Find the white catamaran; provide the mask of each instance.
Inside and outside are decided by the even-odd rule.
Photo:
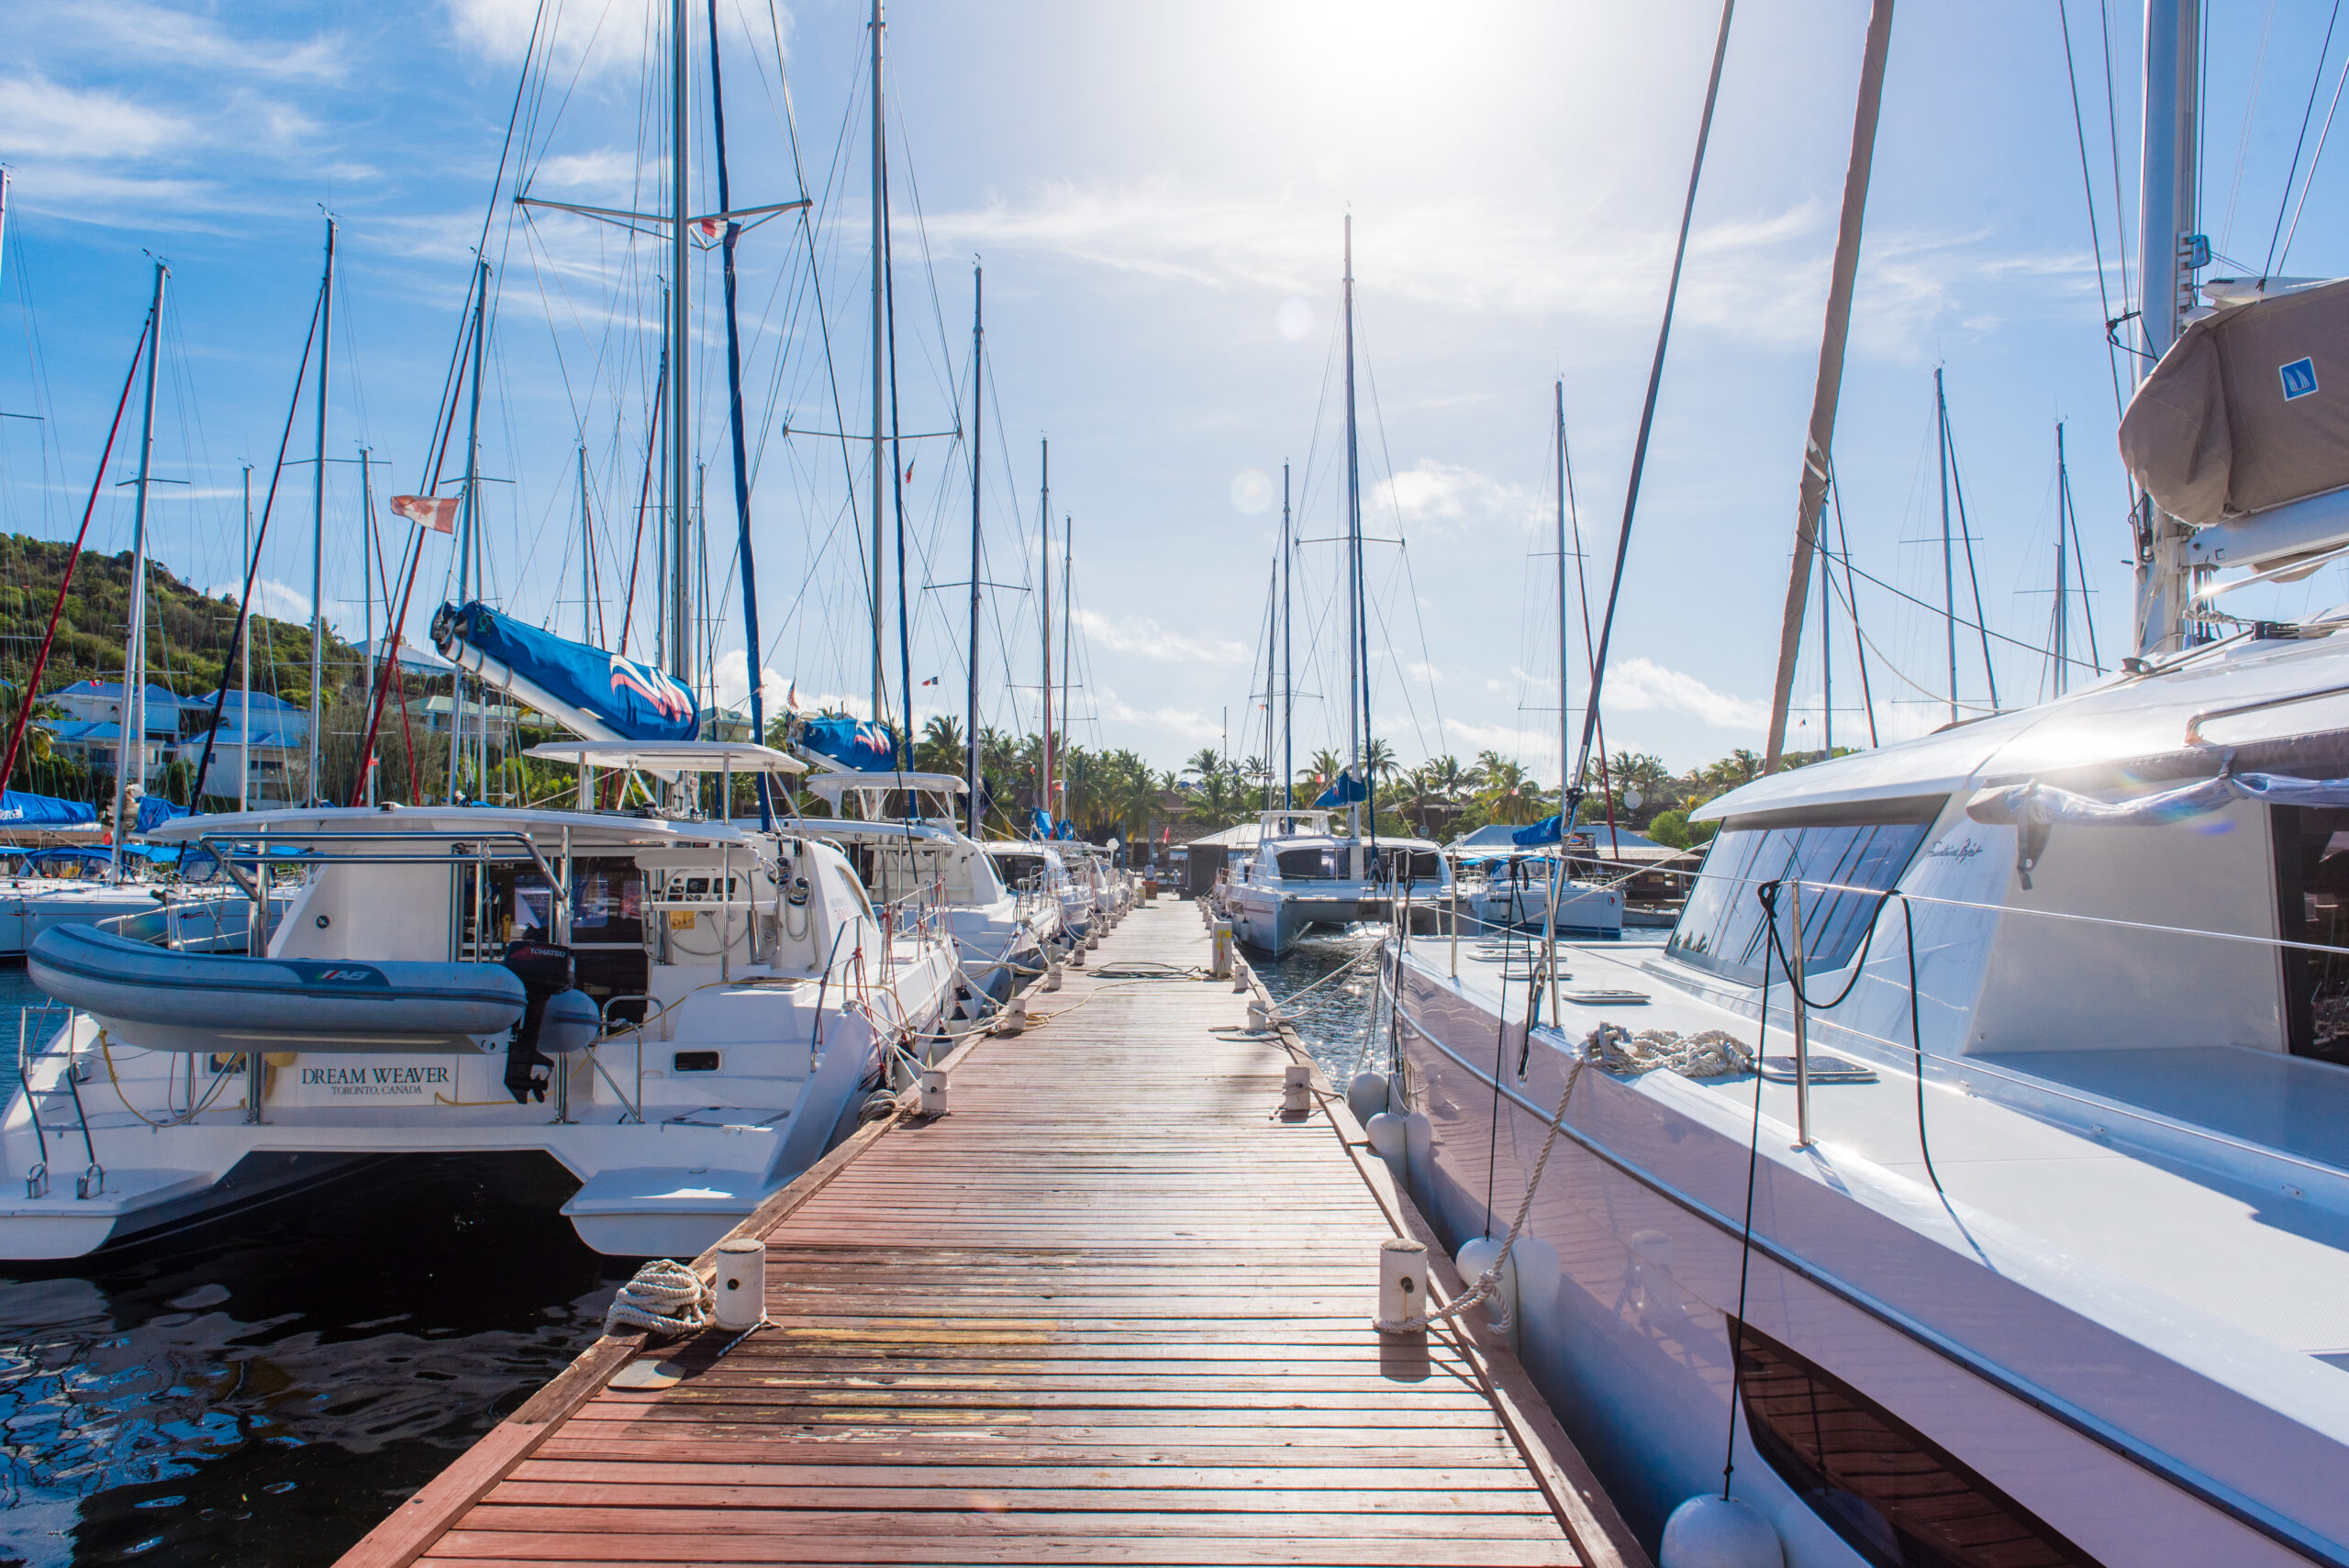
[[[2141,486],[2137,655],[2091,688],[1912,740],[1760,778],[1702,809],[1721,827],[1665,946],[1568,945],[1564,972],[1494,977],[1425,940],[1392,951],[1399,1018],[1396,1080],[1358,1084],[1361,1103],[1388,1097],[1372,1133],[1481,1273],[1531,1198],[1499,1285],[1520,1351],[1628,1516],[1667,1554],[1686,1526],[1724,1563],[2047,1565],[2349,1563],[2349,616],[2213,634],[2193,606],[2216,589],[2198,565],[2249,563],[2254,580],[2347,545],[2349,369],[2326,358],[2349,318],[2349,281],[2291,293],[2210,284],[2194,313],[2190,130],[2201,24],[2191,0],[2151,0],[2143,215],[2146,350],[2159,359],[2121,425],[2122,449]],[[1865,81],[1880,82],[1890,5],[1878,4]],[[2235,439],[2195,447],[2174,439],[2180,424]]]

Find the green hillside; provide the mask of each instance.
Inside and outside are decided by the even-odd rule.
[[[121,682],[132,576],[131,556],[84,551],[76,565],[36,699],[35,718],[56,716],[38,699],[83,680]],[[184,696],[214,691],[220,679],[236,626],[237,606],[234,595],[208,596],[150,558],[147,585],[148,680]],[[12,724],[26,690],[71,552],[69,544],[0,534],[0,710]],[[251,622],[252,687],[305,708],[310,700],[310,628],[257,615]],[[112,788],[106,774],[49,755],[37,739],[27,750],[8,784],[75,798],[92,798]],[[364,674],[361,651],[328,630],[326,655],[328,702],[338,707],[356,706]],[[167,776],[161,784],[168,794],[175,780]],[[329,718],[328,736],[340,728]]]

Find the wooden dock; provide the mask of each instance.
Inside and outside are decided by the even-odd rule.
[[[738,1229],[768,1242],[768,1328],[649,1351],[638,1333],[607,1337],[351,1551],[341,1568],[439,1563],[1583,1563],[1645,1568],[1645,1559],[1507,1350],[1468,1332],[1384,1337],[1373,1329],[1379,1241],[1399,1231],[1434,1241],[1324,1081],[1309,1117],[1280,1115],[1283,1067],[1304,1055],[1293,1037],[1242,1037],[1245,1001],[1227,981],[1131,977],[1143,969],[1205,969],[1209,943],[1195,906],[1170,899],[1138,908],[1058,993],[1030,992],[1035,1024],[1022,1035],[974,1038],[952,1057],[951,1112],[931,1120],[906,1115],[863,1129]],[[659,1392],[608,1387],[616,1372],[651,1359],[685,1374]],[[1447,1264],[1436,1266],[1439,1295],[1459,1288]]]

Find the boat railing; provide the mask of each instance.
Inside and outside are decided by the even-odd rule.
[[[62,1052],[53,1049],[57,1040],[65,1037],[72,1009],[60,1003],[47,1002],[20,1011],[17,1069],[36,1140],[36,1161],[25,1175],[28,1199],[46,1197],[50,1179],[48,1133],[77,1134],[84,1148],[85,1167],[75,1182],[77,1199],[87,1200],[104,1191],[105,1173],[96,1157],[85,1109],[78,1090],[83,1068],[70,1042]],[[43,1095],[33,1087],[32,1063],[61,1055],[65,1058],[58,1075],[73,1108],[72,1125],[52,1127],[44,1122]],[[57,1093],[53,1087],[46,1097],[54,1101]]]
[[[1921,1004],[1946,1010],[1913,976],[1903,944],[1912,923],[1894,904],[2101,928],[2145,936],[2188,939],[2342,960],[2349,950],[2319,942],[1954,897],[1812,878],[1722,878],[1717,879],[1774,899],[1784,892],[1788,917],[1799,900],[1817,907],[1838,894],[1874,900],[1868,929],[1852,956],[1832,971],[1809,969],[1781,942],[1765,942],[1772,985],[1765,1030],[1784,1030],[1792,1049],[1798,1127],[1809,1127],[1816,1076],[1813,1033],[1839,1048],[1855,1050],[1878,1064],[1954,1082],[1961,1091],[2085,1132],[2101,1141],[2122,1141],[2132,1126],[2138,1139],[2177,1158],[2182,1147],[2273,1162],[2349,1195],[2349,1168],[2273,1143],[2259,1142],[2122,1098],[2070,1086],[2048,1076],[1976,1056],[1936,1051],[1914,1036]],[[1864,977],[1893,989],[1892,1013],[1908,1027],[1893,1036],[1861,1024],[1849,1007]],[[1886,951],[1873,948],[1877,936],[1888,938]],[[1889,933],[1877,929],[1888,917],[1896,923]],[[1798,1002],[1787,997],[1794,986],[1802,990]]]
[[[484,827],[462,832],[415,829],[274,831],[256,836],[227,830],[199,835],[195,840],[208,850],[257,910],[267,904],[267,886],[252,873],[259,868],[292,864],[308,868],[328,865],[470,865],[481,870],[496,863],[531,864],[540,872],[557,903],[563,928],[568,929],[572,914],[569,884],[527,829]],[[560,856],[568,862],[571,855],[570,830],[564,828]]]
[[[591,1065],[626,1108],[629,1121],[643,1123],[645,1029],[670,1010],[671,1004],[647,993],[617,994],[605,999],[599,1010],[600,1025],[598,1039],[587,1052]],[[621,1089],[599,1056],[599,1047],[617,1039],[621,1032],[633,1033],[635,1095],[632,1099]],[[634,1019],[616,1018],[613,1008],[619,1004],[643,1004],[648,1009],[643,1017]]]

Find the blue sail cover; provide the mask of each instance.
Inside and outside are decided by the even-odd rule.
[[[658,741],[695,740],[699,734],[699,706],[690,692],[665,673],[617,654],[556,636],[473,601],[459,608],[446,606],[435,619],[432,634],[443,655],[479,671],[490,680],[577,730],[607,729],[607,735],[587,734],[587,738]],[[503,665],[513,676],[511,682],[460,655],[467,650]]]
[[[153,795],[142,795],[139,802],[135,830],[141,834],[149,833],[170,820],[189,815],[189,808],[176,805],[164,797]]]
[[[1032,837],[1039,840],[1049,840],[1052,835],[1052,825],[1050,818],[1042,809],[1031,807],[1030,832]]]
[[[69,801],[35,793],[7,790],[0,792],[0,822],[39,827],[60,827],[95,824],[97,819],[95,807],[85,803]]]
[[[1537,822],[1518,829],[1511,835],[1512,842],[1519,845],[1532,846],[1561,842],[1563,823],[1562,814],[1553,814]]]
[[[842,717],[818,717],[804,720],[796,742],[796,747],[852,772],[899,772],[895,734],[885,726]]]
[[[1346,806],[1363,801],[1366,796],[1365,786],[1352,768],[1341,772],[1336,781],[1313,802],[1313,808],[1319,809]]]

